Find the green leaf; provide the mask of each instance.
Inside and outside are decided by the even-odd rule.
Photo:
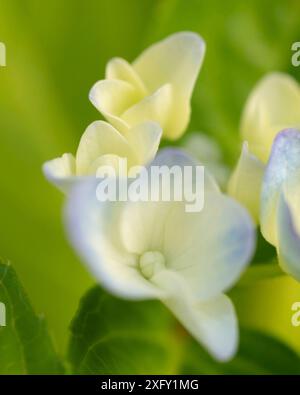
[[[285,374],[300,375],[300,356],[282,342],[272,337],[257,331],[242,329],[240,335],[240,341],[239,350],[234,359],[226,363],[217,363],[192,340],[188,343],[186,351],[186,358],[183,362],[181,373],[184,374],[270,374],[281,375]]]
[[[11,265],[0,262],[0,298],[1,306],[5,307],[2,312],[6,319],[5,326],[0,326],[0,374],[56,374],[63,373],[63,367],[59,359],[55,353],[50,337],[47,330],[44,318],[40,317],[35,314],[25,293],[23,288],[17,278],[16,274]]]
[[[227,363],[218,363],[195,341],[188,334],[159,302],[150,301],[136,302],[121,300],[108,294],[98,287],[94,287],[82,300],[77,313],[71,325],[71,338],[69,346],[69,358],[74,372],[78,374],[263,374],[300,374],[300,360],[298,355],[284,344],[277,340],[262,333],[242,329],[239,351],[233,360]]]
[[[171,351],[174,346],[174,337],[170,336],[175,321],[161,304],[155,301],[132,302],[118,299],[107,294],[98,287],[90,290],[82,300],[75,318],[70,326],[72,334],[69,349],[69,357],[75,373],[87,374],[158,374],[162,372],[171,373],[173,368],[172,363],[177,350]]]

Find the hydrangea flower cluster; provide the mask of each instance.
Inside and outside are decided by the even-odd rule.
[[[300,214],[299,210],[300,144],[300,132],[295,128],[300,127],[300,87],[291,77],[278,73],[269,75],[261,81],[248,100],[242,119],[241,132],[245,141],[240,159],[229,181],[228,195],[221,192],[218,183],[226,183],[228,169],[222,168],[217,147],[195,133],[185,147],[187,151],[176,149],[159,150],[161,137],[176,141],[185,131],[190,118],[190,99],[205,55],[205,43],[199,35],[191,32],[179,32],[149,47],[131,64],[119,57],[108,61],[104,79],[97,82],[90,91],[90,100],[106,120],[93,122],[83,134],[75,156],[67,153],[44,164],[45,177],[67,195],[66,224],[71,242],[95,277],[107,290],[121,297],[136,300],[159,299],[169,308],[190,334],[218,360],[225,361],[234,355],[238,342],[238,324],[233,304],[225,294],[237,281],[251,260],[255,247],[255,223],[260,224],[264,237],[277,248],[281,268],[300,281]],[[162,164],[168,166],[195,166],[199,163],[188,154],[187,150],[195,151],[206,166],[204,209],[199,212],[185,212],[183,203],[176,201],[120,202],[100,201],[96,197],[97,172],[102,165],[117,167],[119,158],[125,158],[130,166]],[[152,187],[159,188],[159,182]]]

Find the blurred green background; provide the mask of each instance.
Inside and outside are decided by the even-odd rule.
[[[0,255],[12,262],[36,310],[45,314],[51,332],[61,354],[65,351],[69,324],[81,296],[94,282],[67,243],[62,224],[63,196],[44,180],[41,170],[42,163],[65,152],[75,152],[80,136],[89,123],[101,117],[88,100],[88,93],[92,84],[103,77],[106,62],[113,56],[121,56],[131,61],[148,45],[175,31],[190,30],[200,33],[207,43],[207,53],[192,101],[192,118],[188,131],[202,130],[220,142],[226,163],[232,167],[239,154],[240,144],[238,132],[240,115],[247,95],[258,79],[268,71],[279,70],[288,72],[300,80],[300,70],[291,66],[291,46],[294,41],[300,41],[300,1],[253,0],[245,2],[229,0],[225,2],[214,0],[87,0],[42,1],[36,0],[0,0],[0,40],[7,45],[7,67],[0,67],[0,218],[1,222]],[[291,304],[300,300],[300,285],[286,277],[281,277],[273,280],[263,281],[256,285],[236,289],[232,293],[242,325],[270,332],[300,352],[300,329],[291,325]]]

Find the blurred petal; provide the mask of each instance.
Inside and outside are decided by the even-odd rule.
[[[242,118],[241,127],[241,131],[243,138],[249,142],[250,151],[254,153],[258,158],[265,162],[267,161],[273,141],[276,135],[280,130],[291,127],[300,127],[300,87],[296,80],[284,73],[271,73],[262,79],[253,90],[248,99],[245,108]]]
[[[183,147],[191,154],[200,161],[206,162],[204,161],[220,162],[222,156],[220,147],[213,139],[201,132],[193,132],[188,134],[184,141]]]
[[[256,224],[259,220],[261,185],[265,167],[262,162],[249,152],[247,143],[244,142],[240,158],[236,167],[228,183],[228,194],[247,208],[251,214]]]
[[[143,165],[146,164],[154,158],[158,150],[162,133],[162,129],[158,123],[148,121],[139,124],[129,130],[126,136],[129,145],[134,152],[139,164]]]
[[[122,215],[121,230],[123,243],[131,253],[141,254],[145,251],[161,251],[164,247],[164,241],[166,237],[166,224],[173,212],[174,207],[178,205],[185,206],[185,201],[180,202],[170,201],[162,201],[160,198],[164,192],[164,188],[168,188],[168,183],[163,182],[163,177],[152,180],[151,184],[146,184],[150,189],[151,195],[154,189],[158,191],[159,201],[149,201],[129,202],[124,209]],[[194,167],[200,164],[182,150],[178,149],[162,149],[150,164],[148,168],[156,166],[162,167],[162,166],[171,168],[176,166],[182,169],[186,166]],[[220,194],[218,187],[213,178],[205,171],[204,189],[204,193],[209,193]],[[178,235],[182,234],[176,230],[181,226],[176,224],[174,230]],[[192,181],[196,181],[196,176]],[[188,216],[190,214],[184,213]],[[169,191],[171,196],[172,192]]]
[[[297,280],[300,281],[300,238],[299,229],[296,229],[294,222],[295,217],[294,217],[291,209],[283,193],[281,193],[279,200],[279,204],[277,217],[278,233],[278,245],[277,247],[279,259],[279,263],[282,269],[287,273],[292,276]],[[298,194],[298,203],[300,198]],[[299,204],[298,209],[299,211]]]
[[[131,158],[132,152],[125,138],[112,126],[106,122],[102,121],[96,121],[88,126],[81,138],[76,155],[77,175],[86,175],[91,174],[94,169],[93,163],[101,156],[107,154],[111,154],[123,157],[128,157],[129,161]]]
[[[62,192],[67,194],[70,191],[76,180],[76,168],[75,159],[73,155],[69,153],[65,153],[60,157],[49,161],[43,164],[43,171],[46,178],[50,182],[61,190]]]
[[[132,253],[137,254],[141,254],[147,251],[162,251],[164,237],[165,223],[174,202],[152,201],[143,202],[139,201],[137,202],[129,202],[123,210],[121,220],[121,230],[122,238],[125,248]]]
[[[107,177],[108,176],[106,171],[108,166],[110,169],[114,169],[114,174],[115,176],[119,176],[119,170],[121,167],[123,158],[117,155],[111,154],[106,154],[99,157],[95,160],[92,163],[89,167],[88,172],[88,174],[94,175],[98,178],[102,176],[102,175]],[[104,173],[101,173],[101,168],[103,169]],[[125,172],[121,174],[125,174],[127,173]],[[125,169],[126,172],[128,169]]]
[[[143,82],[137,73],[129,63],[125,60],[121,58],[112,58],[108,63],[106,67],[106,79],[121,80],[126,81],[136,88],[140,93],[141,97],[147,94],[146,89]]]
[[[136,257],[125,250],[120,242],[119,235],[119,211],[124,203],[112,202],[103,203],[98,201],[96,197],[97,180],[90,179],[77,185],[72,190],[66,210],[66,223],[69,237],[73,246],[78,252],[94,275],[101,284],[113,293],[126,298],[136,299],[155,298],[160,294],[157,288],[144,279],[136,268]]]
[[[91,88],[89,96],[91,102],[113,126],[117,128],[118,130],[126,132],[129,126],[121,117],[122,113],[141,99],[140,95],[134,86],[127,82],[120,80],[111,80],[103,80],[99,81]]]
[[[174,34],[159,42],[154,44],[147,49],[134,61],[133,66],[137,73],[140,75],[146,86],[150,91],[154,91],[166,83],[171,83],[180,96],[190,97],[197,77],[204,57],[205,49],[205,44],[201,37],[195,33],[189,32],[180,32]]]
[[[168,297],[162,300],[178,319],[181,323],[191,334],[202,345],[217,359],[221,361],[225,361],[231,358],[236,351],[238,340],[238,329],[236,316],[233,305],[227,296],[223,295],[219,295],[215,298],[206,302],[199,302],[191,297],[188,287],[188,284],[184,283],[178,274],[167,270],[159,272],[152,280],[157,285],[168,293]]]
[[[255,247],[255,235],[253,223],[246,210],[232,199],[218,193],[208,192],[205,195],[205,202],[203,210],[199,212],[186,213],[182,202],[176,204],[168,214],[164,230],[164,246],[165,258],[169,268],[175,271],[183,277],[189,285],[194,297],[201,300],[208,300],[229,289],[238,279],[250,261]],[[185,229],[184,233],[178,230]]]
[[[164,134],[167,138],[174,139],[178,138],[184,131],[188,123],[190,115],[190,98],[204,57],[205,49],[205,43],[199,35],[191,32],[176,33],[157,43],[152,45],[139,56],[132,65],[140,76],[149,91],[155,91],[164,84],[171,83],[173,88],[173,100],[172,115],[166,128],[164,128]]]
[[[300,169],[300,132],[295,129],[288,129],[279,133],[274,142],[272,149],[272,151],[265,173],[262,186],[261,203],[261,210],[260,219],[262,232],[267,241],[276,246],[277,244],[277,225],[276,227],[278,205],[279,197],[283,187],[288,185],[298,173]]]
[[[153,161],[149,166],[168,166],[170,169],[174,166],[180,166],[183,170],[185,166],[190,166],[194,167],[203,165],[201,163],[184,150],[179,148],[162,148],[158,153]],[[211,191],[220,192],[220,190],[214,178],[205,167],[204,177],[205,175],[205,192]]]
[[[172,97],[172,90],[170,84],[166,84],[160,88],[151,95],[146,97],[131,107],[122,114],[122,119],[129,125],[133,126],[140,123],[144,121],[151,121],[158,122],[164,130],[167,121],[170,116],[171,103]]]
[[[184,142],[182,146],[185,149],[207,168],[210,172],[216,179],[217,182],[223,190],[226,187],[229,175],[229,168],[223,163],[222,158],[222,153],[220,148],[216,141],[212,138],[208,136],[201,132],[193,132],[188,135]]]

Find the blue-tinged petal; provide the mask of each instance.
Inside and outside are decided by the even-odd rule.
[[[261,211],[260,215],[261,229],[264,236],[270,243],[276,246],[278,240],[276,223],[279,198],[281,192],[295,176],[300,171],[300,132],[295,129],[286,129],[278,134],[272,147],[272,151],[266,169],[263,180],[261,199]]]
[[[194,168],[197,166],[204,166],[200,162],[183,149],[175,148],[162,148],[158,153],[155,158],[151,163],[150,166],[166,166],[170,168],[174,166],[179,166],[183,171],[185,166]],[[211,191],[220,192],[220,190],[213,176],[204,165],[205,188],[205,192]]]
[[[282,269],[297,280],[300,281],[300,233],[295,224],[296,219],[293,214],[293,212],[287,201],[287,199],[282,192],[279,199],[279,204],[277,217],[278,235],[278,245],[277,247],[279,259],[279,263]]]
[[[205,196],[204,208],[199,212],[186,213],[184,204],[178,203],[168,215],[165,225],[164,248],[165,258],[169,268],[175,271],[184,278],[195,298],[203,301],[213,298],[231,288],[238,279],[249,263],[253,254],[255,246],[255,230],[251,218],[245,209],[232,199],[220,193],[208,192]]]
[[[119,227],[119,213],[125,203],[115,202],[101,202],[96,199],[96,191],[99,180],[89,179],[75,186],[70,194],[68,203],[65,214],[66,222],[66,226],[71,244],[78,253],[99,282],[111,292],[120,296],[131,299],[140,299],[155,298],[160,294],[157,288],[144,279],[137,268],[136,257],[125,250],[120,240]]]

